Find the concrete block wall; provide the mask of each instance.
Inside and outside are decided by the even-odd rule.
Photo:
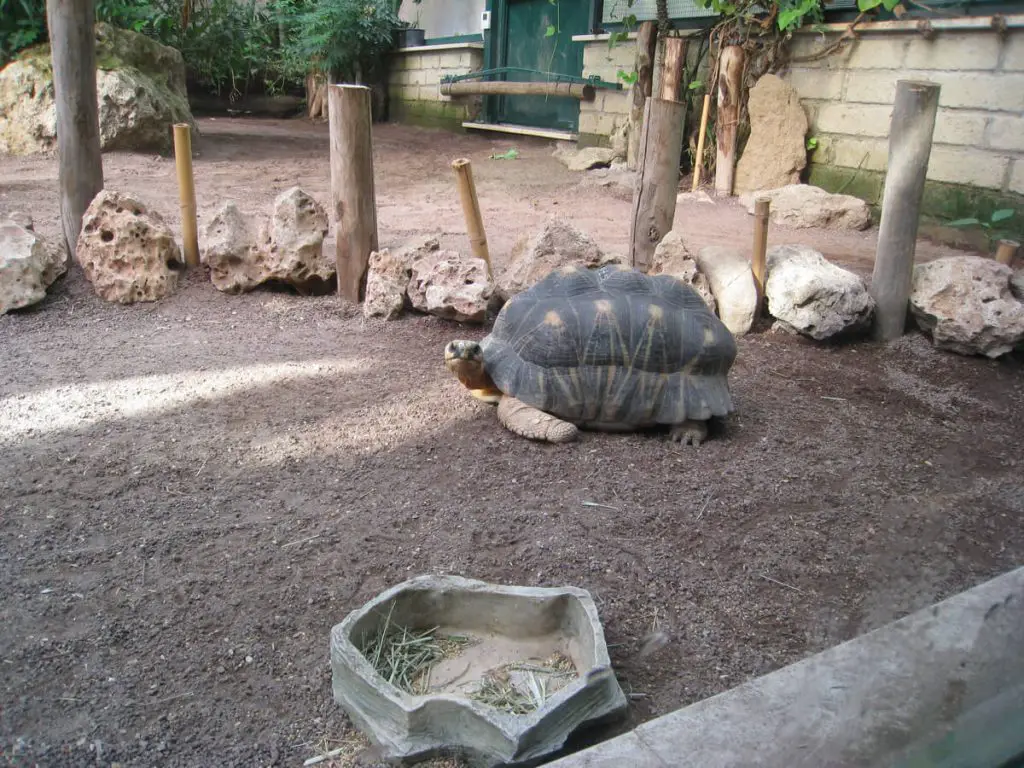
[[[1024,28],[1010,28],[1002,35],[993,30],[938,30],[931,40],[914,31],[876,32],[866,28],[859,39],[843,51],[814,61],[800,61],[834,40],[838,33],[828,35],[798,34],[792,40],[792,65],[781,74],[798,92],[810,118],[811,134],[818,139],[818,147],[812,157],[812,175],[816,165],[883,173],[887,163],[889,126],[897,79],[929,80],[941,84],[940,100],[928,173],[931,182],[969,186],[998,194],[1024,194]]]
[[[578,130],[580,146],[607,145],[612,135],[627,125],[632,97],[632,89],[624,84],[620,91],[597,89],[594,102],[581,102]],[[635,61],[635,43],[631,41],[620,43],[609,49],[608,41],[602,37],[584,43],[582,77],[597,76],[608,82],[622,82],[617,75],[620,70],[627,73],[632,72]]]
[[[402,49],[392,54],[388,82],[390,120],[433,127],[443,127],[461,130],[461,122],[476,119],[482,104],[480,97],[447,97],[440,94],[439,85],[443,76],[467,74],[483,69],[484,50],[481,43],[458,43],[432,46],[424,46]]]

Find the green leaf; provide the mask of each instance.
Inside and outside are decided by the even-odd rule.
[[[1011,218],[1015,215],[1015,211],[1012,209],[1002,209],[994,211],[990,218],[991,223],[997,223]]]
[[[504,160],[509,160],[518,159],[519,153],[517,149],[513,147],[501,154],[492,154],[489,159]]]
[[[554,25],[548,25],[545,32],[545,37],[553,37],[557,31]]]
[[[617,77],[622,80],[626,83],[631,85],[637,81],[638,77],[638,73],[634,71],[628,73],[621,69],[617,70]]]
[[[882,3],[882,0],[858,0],[857,5],[859,11],[864,12],[874,9]]]
[[[806,146],[807,150],[813,150],[817,148],[818,144],[818,139],[815,137],[809,137],[806,142]]]
[[[690,90],[695,90],[700,88],[703,86],[703,82],[700,80],[694,80],[689,83],[688,88]]]
[[[794,22],[798,22],[804,14],[801,8],[790,8],[779,13],[777,19],[778,26],[780,30],[787,30]]]
[[[958,227],[976,225],[981,223],[979,219],[975,218],[965,218],[963,219],[959,219],[954,221],[948,222],[948,226],[953,227]]]

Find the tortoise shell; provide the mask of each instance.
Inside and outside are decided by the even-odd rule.
[[[486,371],[500,391],[534,407],[577,424],[625,428],[677,423],[727,415],[733,408],[726,378],[738,352],[734,337],[693,288],[677,278],[664,274],[652,275],[615,265],[595,269],[567,267],[556,270],[503,305],[490,334],[481,343]]]

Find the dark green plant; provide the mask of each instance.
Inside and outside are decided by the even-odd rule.
[[[1014,217],[1016,212],[1012,209],[1001,209],[993,211],[988,221],[975,217],[963,218],[948,222],[948,226],[955,228],[980,227],[988,241],[990,247],[994,241],[1005,238],[1012,233],[1004,227],[995,226]]]

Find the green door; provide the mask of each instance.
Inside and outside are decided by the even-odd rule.
[[[583,44],[571,41],[573,35],[588,34],[590,22],[590,3],[583,0],[505,0],[501,23],[500,66],[517,67],[543,72],[581,77],[583,65]],[[498,117],[500,122],[524,126],[576,132],[578,126],[579,101],[573,98],[539,95],[519,96],[501,96],[498,105]],[[552,78],[528,73],[513,72],[506,75],[507,81],[541,81]],[[555,34],[547,36],[553,27]]]

